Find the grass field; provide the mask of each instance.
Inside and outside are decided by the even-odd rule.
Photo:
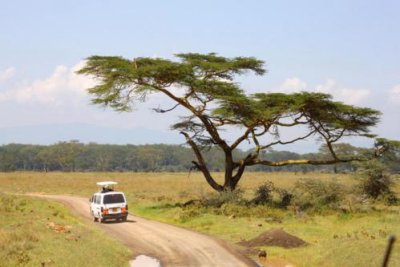
[[[28,197],[0,194],[0,265],[5,267],[14,266],[127,266],[131,256],[131,252],[120,244],[103,234],[100,230],[92,228],[82,223],[69,212],[63,205],[45,200],[36,199]]]
[[[327,211],[307,213],[268,207],[264,206],[247,208],[232,204],[224,205],[218,209],[200,208],[185,208],[175,203],[183,203],[189,200],[207,197],[213,194],[199,173],[193,173],[188,177],[187,173],[31,173],[18,172],[14,173],[0,173],[1,191],[10,193],[41,192],[52,194],[70,194],[88,197],[97,189],[94,182],[102,180],[114,180],[120,183],[118,188],[126,192],[132,211],[139,215],[192,229],[220,237],[232,243],[251,238],[271,228],[280,228],[307,241],[310,245],[306,247],[291,249],[272,247],[265,248],[270,256],[284,259],[298,266],[380,266],[389,233],[400,236],[400,210],[398,206],[385,206],[378,203],[368,204],[366,210],[354,212]],[[273,181],[276,186],[289,189],[300,178],[315,178],[323,180],[335,179],[349,189],[357,182],[349,175],[340,175],[312,173],[305,174],[283,173],[247,173],[240,185],[246,197],[250,197],[255,189],[267,180]],[[397,241],[389,266],[400,266],[400,245]],[[395,191],[400,194],[400,183],[397,177]],[[16,223],[11,220],[5,225]],[[215,174],[221,180],[222,174]]]

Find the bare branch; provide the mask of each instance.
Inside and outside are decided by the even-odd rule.
[[[337,138],[332,139],[331,143],[332,142],[333,143],[338,141],[344,134],[346,130],[347,129],[342,129],[340,133],[335,137]]]
[[[352,158],[350,159],[342,159],[320,160],[313,160],[303,159],[295,160],[273,161],[263,160],[257,159],[247,163],[248,166],[259,165],[273,166],[274,167],[290,165],[307,165],[305,164],[312,165],[328,165],[338,163],[344,163],[354,161],[367,161],[371,159],[367,158]]]
[[[271,126],[272,125],[268,125],[268,127],[265,123],[264,126],[263,124],[264,128],[261,132],[257,133],[253,133],[256,134],[254,135],[258,137],[263,135],[268,131]]]
[[[231,148],[232,150],[236,148],[239,144],[248,138],[249,134],[253,131],[253,127],[249,126],[246,130],[244,134],[237,139],[231,146]]]
[[[180,105],[179,103],[173,106],[173,107],[169,109],[164,109],[166,110],[159,108],[152,108],[152,110],[158,113],[164,113],[169,112],[173,110],[179,106]]]
[[[306,135],[298,138],[293,139],[289,141],[283,141],[285,142],[278,140],[280,141],[273,142],[267,145],[261,147],[262,151],[263,150],[272,146],[279,144],[284,145],[293,143],[298,141],[303,140],[314,134],[315,134],[316,131],[314,130],[312,131]]]
[[[292,127],[298,125],[304,125],[310,123],[310,121],[308,120],[304,121],[300,121],[301,119],[301,118],[305,117],[304,114],[300,114],[297,118],[294,118],[292,123],[288,123],[278,122],[280,121],[275,122],[276,125],[284,127]],[[291,116],[290,116],[288,117],[293,117]]]
[[[252,137],[253,141],[256,146],[256,152],[257,158],[261,150],[261,147],[258,140],[256,135],[255,135],[254,131],[250,132],[252,133]]]

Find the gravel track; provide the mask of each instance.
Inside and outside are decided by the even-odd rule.
[[[111,236],[118,240],[131,249],[135,257],[138,255],[145,255],[159,259],[163,267],[174,266],[215,266],[222,267],[226,266],[233,267],[258,266],[257,264],[241,254],[233,248],[224,242],[213,237],[159,222],[149,220],[129,214],[127,222],[112,223],[103,223],[103,224],[92,222],[92,218],[89,212],[89,204],[88,199],[72,196],[30,194],[30,196],[40,197],[57,201],[63,203],[70,208],[74,213],[90,223],[95,227],[100,227]]]

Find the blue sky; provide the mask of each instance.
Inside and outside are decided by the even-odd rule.
[[[151,105],[163,104],[164,99],[156,97],[146,104],[139,105],[136,112],[129,114],[120,114],[89,105],[89,99],[84,89],[91,84],[86,78],[75,76],[74,71],[85,58],[91,55],[119,55],[129,58],[144,56],[172,57],[175,52],[216,52],[225,56],[254,56],[265,61],[268,73],[265,77],[246,76],[240,80],[246,92],[267,91],[291,92],[303,90],[330,92],[336,99],[352,104],[376,108],[383,112],[382,122],[375,131],[380,135],[395,139],[400,139],[398,118],[400,114],[400,18],[400,2],[396,1],[73,1],[4,1],[0,0],[0,129],[34,126],[65,125],[77,125],[73,137],[83,139],[78,125],[89,125],[122,129],[142,129],[158,131],[168,131],[168,124],[175,120],[172,116],[163,117],[150,111]],[[13,141],[29,143],[34,141],[28,134]],[[161,143],[155,133],[154,138],[147,131],[148,143]],[[47,135],[50,143],[57,139],[49,133],[42,133]],[[0,144],[14,140],[9,135]],[[95,140],[102,142],[101,135]]]

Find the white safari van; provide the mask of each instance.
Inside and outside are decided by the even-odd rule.
[[[113,219],[125,221],[127,220],[128,212],[128,206],[124,192],[114,191],[114,186],[118,183],[110,181],[106,181],[104,182],[98,182],[97,185],[101,188],[100,192],[95,193],[89,200],[90,202],[90,211],[94,221],[98,221],[101,223],[108,219]]]

